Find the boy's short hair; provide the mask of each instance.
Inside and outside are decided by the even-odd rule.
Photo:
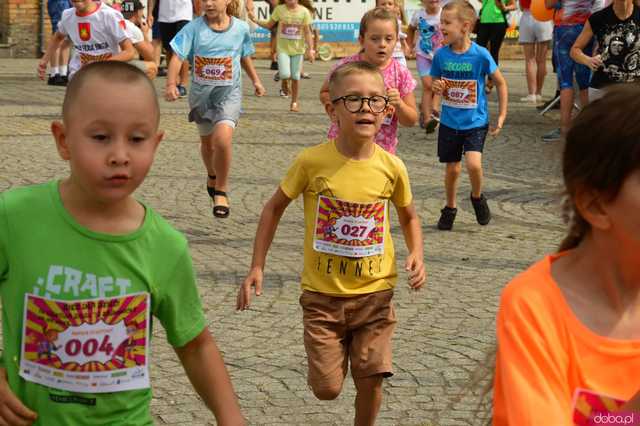
[[[356,61],[354,62],[350,62],[337,67],[331,75],[328,83],[330,96],[333,100],[337,95],[336,91],[343,79],[348,76],[354,74],[367,74],[372,75],[380,79],[380,83],[383,89],[386,93],[384,79],[377,66],[376,66],[364,61]]]
[[[464,22],[470,22],[472,29],[478,17],[476,12],[473,6],[466,0],[452,0],[445,5],[442,10],[447,11],[452,10],[456,12],[457,18]]]
[[[100,61],[83,66],[73,77],[69,82],[66,91],[62,107],[63,119],[66,121],[71,118],[69,115],[73,104],[80,94],[82,88],[88,79],[95,77],[100,77],[106,81],[118,83],[134,84],[141,83],[145,85],[149,88],[151,102],[153,106],[152,109],[156,115],[156,125],[159,124],[160,109],[156,94],[155,88],[152,83],[144,72],[134,66],[124,62],[118,61]],[[100,96],[99,93],[85,94],[91,96]],[[126,102],[125,98],[122,102]]]

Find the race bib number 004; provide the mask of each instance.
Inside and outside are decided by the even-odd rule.
[[[356,203],[323,196],[319,196],[315,224],[314,243],[314,250],[324,253],[356,258],[384,254],[385,217],[387,202],[383,200],[369,204]]]
[[[149,341],[149,318],[150,302],[148,293],[140,293],[120,297],[72,301],[65,301],[42,298],[31,294],[26,294],[21,348],[20,375],[26,380],[54,388],[70,391],[98,393],[103,392],[115,392],[149,387],[148,355]]]
[[[473,109],[477,108],[478,104],[478,95],[477,88],[478,84],[476,80],[458,80],[442,79],[445,86],[443,92],[443,104],[454,108]]]
[[[231,57],[217,58],[212,58],[197,56],[196,55],[194,63],[194,80],[201,84],[217,86],[230,86],[233,82],[233,65]]]

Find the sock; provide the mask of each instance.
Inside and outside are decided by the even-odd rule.
[[[51,76],[55,76],[55,75],[59,74],[59,68],[57,67],[50,67],[50,74]]]
[[[60,73],[62,76],[66,76],[68,72],[68,66],[66,65],[64,65],[59,67],[60,71]]]

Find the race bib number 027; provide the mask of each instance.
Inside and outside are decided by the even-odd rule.
[[[350,202],[323,196],[319,196],[317,209],[313,247],[316,251],[329,254],[356,258],[384,254],[385,217],[387,202],[383,200],[374,203],[366,204]]]
[[[93,393],[122,391],[149,387],[148,355],[149,341],[149,319],[150,301],[148,293],[139,293],[120,297],[69,301],[48,299],[29,294],[25,294],[25,303],[20,366],[20,375],[26,380],[62,390]]]
[[[456,108],[471,109],[477,108],[478,104],[478,84],[476,80],[453,80],[443,78],[442,81],[444,82],[443,99],[442,101],[445,105]]]

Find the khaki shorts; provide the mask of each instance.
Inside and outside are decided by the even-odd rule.
[[[354,379],[380,375],[387,377],[393,376],[391,341],[396,321],[395,311],[392,303],[393,289],[352,297],[335,297],[305,290],[299,299],[303,309],[304,343],[308,359],[308,384],[315,390],[341,388],[346,375],[349,359],[351,366],[351,374]]]

